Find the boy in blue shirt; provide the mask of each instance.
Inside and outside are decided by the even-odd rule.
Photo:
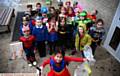
[[[34,28],[33,29],[32,34],[35,36],[36,40],[36,46],[39,53],[40,57],[45,57],[46,55],[46,51],[45,46],[46,48],[45,41],[47,41],[48,31],[47,32],[47,27],[42,24],[42,22],[43,18],[38,16],[37,18],[36,16],[36,20],[35,24],[36,24]]]

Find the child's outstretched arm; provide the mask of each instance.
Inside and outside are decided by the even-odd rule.
[[[70,61],[79,62],[83,62],[88,60],[86,58],[74,57],[66,56],[64,57],[65,61],[72,62]]]
[[[48,60],[44,60],[41,66],[42,67],[44,68],[47,64],[50,64],[50,59],[46,59]]]

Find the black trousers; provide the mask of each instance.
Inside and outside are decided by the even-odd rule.
[[[37,49],[40,57],[45,57],[46,55],[46,48],[45,41],[37,41],[36,44]]]
[[[95,51],[97,47],[97,43],[96,42],[92,42],[91,46],[93,55],[95,55]]]
[[[74,33],[73,29],[73,25],[71,24],[67,24],[67,32],[68,30],[67,35],[67,49],[74,49],[74,42],[73,31]]]
[[[85,58],[84,52],[82,51],[80,51],[83,58]]]

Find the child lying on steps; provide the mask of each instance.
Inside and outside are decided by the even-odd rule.
[[[79,62],[83,62],[87,60],[88,59],[82,58],[77,58],[65,56],[60,52],[62,51],[57,51],[55,55],[50,57],[50,58],[42,62],[44,63],[40,66],[41,70],[42,71],[44,67],[48,64],[50,64],[50,72],[46,75],[49,76],[71,76],[67,68],[67,63],[71,62],[72,61]]]

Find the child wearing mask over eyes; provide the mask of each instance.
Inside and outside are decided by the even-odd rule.
[[[23,51],[24,51],[26,55],[26,58],[28,62],[29,67],[30,66],[35,65],[33,66],[37,65],[37,63],[35,57],[34,51],[35,45],[35,37],[32,35],[30,35],[30,28],[29,27],[26,27],[22,28],[23,33],[23,37],[22,35],[19,40],[23,43],[23,49],[20,50]]]

